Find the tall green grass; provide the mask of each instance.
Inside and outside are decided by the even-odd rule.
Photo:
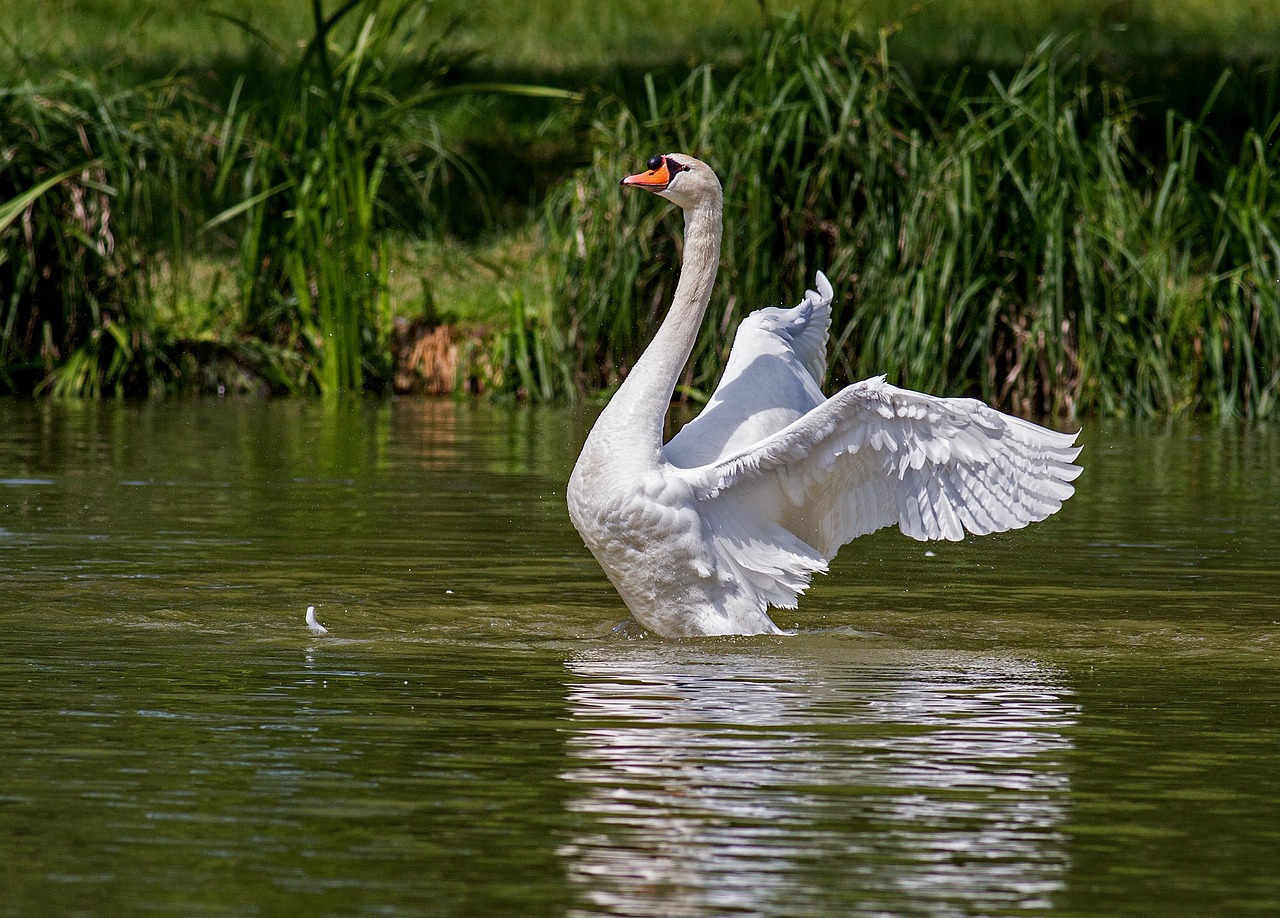
[[[232,138],[224,152],[218,186],[226,187],[229,175],[240,175],[242,198],[213,219],[212,226],[241,219],[241,296],[244,324],[254,335],[309,357],[301,387],[327,393],[389,387],[392,376],[389,236],[409,222],[386,192],[388,180],[396,181],[399,201],[414,198],[413,213],[430,216],[436,182],[451,176],[478,186],[480,178],[441,141],[434,106],[452,96],[480,92],[563,99],[573,94],[530,84],[440,84],[449,59],[442,43],[449,27],[432,16],[432,3],[421,0],[346,0],[327,13],[320,0],[312,0],[313,34],[296,57],[245,22],[239,23],[273,48],[284,61],[284,90],[240,115],[228,105],[224,134]]]
[[[291,61],[292,50],[271,45],[285,61],[284,90],[241,116],[229,105],[227,123],[232,150],[223,157],[222,187],[233,172],[240,178],[241,200],[213,219],[214,225],[241,218],[241,297],[244,325],[257,336],[310,356],[302,387],[332,392],[384,387],[390,378],[390,314],[384,183],[389,168],[397,167],[426,193],[429,175],[448,154],[432,141],[434,133],[422,110],[433,97],[435,77],[442,67],[434,44],[422,40],[429,4],[405,1],[351,0],[326,13],[319,0],[312,0],[314,34]]]
[[[31,64],[32,77],[13,81],[0,94],[0,383],[12,391],[91,396],[234,387],[294,392],[386,389],[392,376],[390,264],[392,240],[435,220],[433,192],[445,179],[482,184],[463,158],[453,155],[436,122],[439,102],[477,91],[565,99],[571,93],[523,84],[440,83],[449,60],[441,45],[449,30],[425,0],[312,0],[312,36],[300,43],[279,44],[246,21],[225,16],[276,56],[277,83],[248,94],[243,76],[226,101],[202,98],[181,78],[124,90]],[[214,271],[211,288],[199,291],[200,266],[232,247],[239,253],[239,270]]]
[[[38,76],[20,73],[0,94],[0,326],[0,389],[70,391],[93,395],[129,389],[148,391],[163,373],[165,362],[148,309],[152,283],[147,263],[152,241],[166,232],[165,213],[180,227],[184,207],[170,190],[184,179],[166,170],[174,140],[172,113],[180,95],[179,86],[168,81],[129,89],[110,88],[73,74],[50,72]]]
[[[702,66],[671,93],[652,92],[643,111],[612,102],[594,124],[592,165],[551,197],[544,222],[555,261],[557,324],[566,331],[577,388],[609,386],[627,371],[659,322],[674,287],[680,250],[674,210],[651,197],[619,192],[616,180],[656,152],[683,150],[707,159],[720,173],[726,192],[726,232],[721,278],[685,378],[686,391],[698,396],[713,387],[737,320],[754,307],[793,302],[818,267],[827,270],[837,288],[832,345],[836,377],[847,380],[886,371],[895,382],[932,391],[973,394],[1026,413],[1141,413],[1209,410],[1227,415],[1272,416],[1280,389],[1280,255],[1274,231],[1280,197],[1280,119],[1249,130],[1236,155],[1199,120],[1168,116],[1163,154],[1140,156],[1135,140],[1137,110],[1125,90],[1097,79],[1068,43],[1043,43],[1009,80],[992,75],[978,91],[964,77],[923,92],[891,61],[887,36],[874,45],[791,18],[765,37],[750,60],[730,76]]]
[[[832,363],[837,380],[887,372],[898,382],[936,391],[972,393],[1020,411],[1107,414],[1210,410],[1226,415],[1276,416],[1280,369],[1277,100],[1226,74],[1201,113],[1160,115],[1099,75],[1070,43],[1047,43],[1002,75],[953,74],[936,86],[898,66],[887,31],[869,43],[826,18],[790,18],[763,35],[751,52],[732,51],[703,66],[672,65],[640,82],[642,92],[600,108],[588,138],[555,136],[537,160],[563,179],[541,212],[545,245],[535,251],[555,280],[548,320],[538,264],[535,285],[472,277],[482,294],[452,298],[508,305],[480,347],[492,387],[545,400],[610,386],[625,374],[659,323],[676,283],[680,226],[669,205],[615,185],[653,153],[680,149],[705,157],[723,176],[728,201],[723,276],[681,391],[694,400],[713,387],[738,317],[762,305],[793,302],[820,266],[838,285]],[[309,34],[300,43],[224,16],[270,57],[232,61],[248,69],[226,96],[210,97],[194,76],[127,86],[19,61],[0,91],[0,390],[88,395],[235,388],[296,392],[384,388],[391,376],[390,314],[392,261],[407,235],[446,227],[441,188],[462,176],[486,184],[443,134],[439,103],[478,90],[567,98],[565,91],[464,82],[449,72],[448,33],[430,0],[312,0]],[[531,189],[529,158],[488,161],[502,187]],[[1231,112],[1256,111],[1248,131],[1223,130],[1222,98]],[[632,87],[632,72],[621,65],[612,82]],[[435,276],[413,286],[429,303]],[[507,218],[529,202],[498,205]],[[509,237],[528,243],[524,222]]]

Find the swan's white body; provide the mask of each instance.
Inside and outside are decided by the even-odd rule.
[[[695,342],[718,267],[722,217],[721,186],[710,168],[692,157],[672,154],[650,160],[650,171],[623,180],[663,195],[683,207],[686,219],[685,250],[679,283],[668,316],[589,434],[568,485],[568,511],[581,536],[641,625],[664,636],[780,633],[766,611],[769,605],[792,609],[814,573],[824,571],[843,543],[894,523],[916,539],[949,539],[1019,528],[1056,512],[1074,490],[1076,439],[1001,413],[973,399],[940,398],[891,386],[880,376],[853,384],[828,399],[821,393],[833,291],[824,274],[796,308],[759,310],[741,321],[721,382],[702,413],[663,445],[664,420],[674,388]]]

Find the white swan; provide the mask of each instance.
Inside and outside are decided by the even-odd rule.
[[[722,229],[722,191],[709,166],[685,154],[650,158],[648,171],[622,179],[622,184],[651,190],[682,207],[685,217],[684,255],[674,299],[664,323],[591,430],[568,483],[569,516],[640,625],[664,636],[781,633],[765,611],[769,605],[792,609],[814,573],[824,571],[843,543],[894,523],[914,539],[949,539],[1014,529],[1049,516],[1074,492],[1076,438],[1003,414],[976,400],[938,397],[893,387],[881,376],[852,384],[828,399],[821,393],[833,290],[824,274],[795,309],[764,308],[741,321],[722,379],[704,410],[664,446],[662,436],[671,394],[692,350],[716,277]]]

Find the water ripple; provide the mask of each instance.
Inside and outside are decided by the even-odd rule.
[[[945,916],[1041,907],[1062,888],[1069,861],[1061,825],[1070,784],[1063,762],[1072,745],[1065,733],[1077,720],[1079,707],[1050,671],[1021,661],[959,657],[950,666],[789,664],[749,654],[683,659],[636,652],[625,657],[572,660],[568,696],[574,731],[569,747],[576,764],[562,776],[576,791],[569,807],[584,819],[584,828],[559,850],[583,896],[577,915],[829,914],[834,900],[861,915],[890,907]],[[824,888],[821,906],[805,912],[806,888]]]

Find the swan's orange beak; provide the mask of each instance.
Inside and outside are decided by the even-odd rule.
[[[624,177],[621,181],[620,185],[640,187],[653,192],[660,192],[666,189],[671,180],[672,174],[665,156],[661,157],[655,157],[648,163],[651,167],[648,171]]]

